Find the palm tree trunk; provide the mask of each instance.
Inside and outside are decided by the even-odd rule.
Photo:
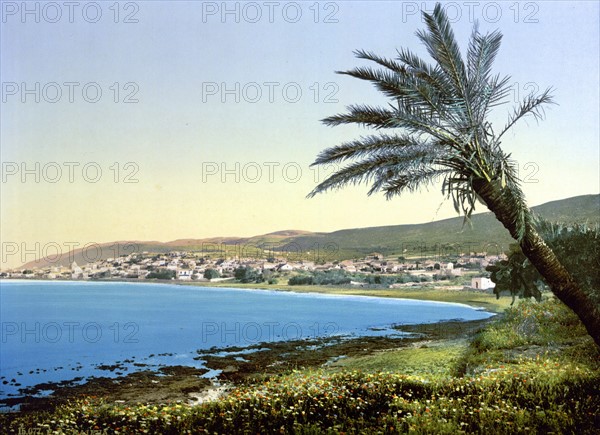
[[[600,310],[598,306],[581,288],[571,275],[559,261],[555,254],[547,245],[532,225],[528,223],[526,227],[525,235],[519,244],[524,254],[547,282],[555,296],[572,309],[579,318],[596,344],[600,347]],[[517,239],[516,226],[513,219],[515,201],[508,189],[502,189],[496,184],[481,180],[477,180],[472,184],[476,192],[498,219],[510,233],[513,238]]]

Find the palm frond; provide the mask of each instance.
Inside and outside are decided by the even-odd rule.
[[[451,80],[457,93],[466,99],[467,95],[465,90],[467,81],[465,67],[459,47],[448,19],[440,4],[437,3],[432,14],[423,13],[423,16],[429,32],[421,30],[417,31],[417,37],[423,42],[429,53]]]
[[[376,87],[379,90],[387,96],[393,98],[400,98],[405,97],[410,90],[406,85],[405,81],[398,74],[382,70],[377,70],[367,67],[359,67],[346,71],[337,71],[335,73],[347,75],[363,80],[371,81]]]
[[[501,33],[497,31],[484,35],[479,34],[475,26],[470,42],[467,54],[468,93],[472,103],[473,117],[475,121],[481,123],[485,118],[489,109],[504,101],[510,90],[508,86],[509,77],[500,78],[499,75],[491,76],[491,71],[492,65],[500,48],[502,37]]]
[[[372,184],[369,194],[376,192],[386,181],[409,170],[420,169],[435,164],[437,151],[435,146],[423,144],[404,148],[393,152],[381,152],[370,155],[363,159],[345,166],[317,185],[313,191],[309,193],[308,197],[312,197],[319,193],[334,189],[339,189],[347,185],[368,184]]]
[[[539,96],[532,94],[528,95],[518,107],[514,109],[513,114],[509,116],[509,120],[504,128],[497,137],[496,140],[499,141],[500,139],[517,121],[526,116],[531,115],[537,120],[542,120],[545,114],[543,106],[547,104],[554,104],[553,98],[551,94],[552,89],[548,88]]]
[[[396,73],[402,75],[406,75],[406,67],[402,64],[395,61],[391,59],[387,59],[379,56],[371,52],[362,50],[356,50],[354,53],[357,58],[369,60],[377,63],[382,66],[387,68]]]
[[[464,223],[470,222],[470,217],[475,209],[477,198],[477,196],[473,187],[473,177],[457,171],[456,171],[445,177],[442,186],[442,193],[453,200],[453,204],[456,212],[463,215],[465,219]]]
[[[382,134],[377,136],[373,135],[365,137],[333,147],[327,148],[318,155],[315,161],[311,166],[322,164],[337,163],[351,159],[359,158],[371,155],[375,153],[392,153],[400,148],[407,147],[428,146],[426,142],[409,135],[392,135]]]
[[[452,88],[448,78],[439,67],[433,67],[409,50],[403,48],[398,50],[397,49],[398,58],[405,66],[409,75],[416,79],[428,84],[436,89],[439,93],[443,95],[449,100],[455,99],[456,97],[452,92]]]
[[[444,89],[443,84],[439,82],[439,77],[431,76],[431,68],[409,77],[405,76],[406,70],[401,74],[391,71],[373,69],[368,67],[358,67],[347,71],[338,71],[337,73],[351,76],[363,80],[372,82],[379,91],[391,98],[401,100],[405,103],[410,103],[411,107],[417,107],[441,118],[446,118],[451,121],[456,121],[456,102],[461,100],[451,98],[439,90]]]
[[[393,179],[408,178],[414,174],[414,175],[429,171],[438,166],[435,149],[435,145],[423,145],[404,149],[402,155],[395,155],[393,159],[390,159],[390,164],[378,171],[373,178],[371,187],[367,193],[369,196],[382,190],[386,191]]]
[[[451,126],[446,125],[445,118],[441,117],[439,113],[413,105],[408,102],[402,100],[398,101],[396,110],[388,125],[392,127],[401,128],[412,134],[426,134],[455,148],[459,148],[463,145],[458,141],[457,135],[452,130]]]
[[[488,80],[486,83],[482,85],[478,92],[479,92],[478,98],[474,107],[475,111],[479,115],[475,118],[481,123],[485,118],[489,109],[506,102],[506,98],[510,92],[509,82],[510,80],[510,76],[505,76],[500,79],[500,75],[496,75]]]
[[[409,170],[404,173],[391,178],[383,184],[380,189],[385,193],[385,196],[388,200],[395,196],[400,195],[404,192],[407,191],[413,192],[421,188],[425,185],[433,183],[437,181],[442,177],[449,173],[452,170],[445,168],[426,167],[413,170]]]
[[[390,128],[394,126],[392,122],[394,114],[393,112],[385,109],[363,105],[352,105],[347,107],[349,113],[345,114],[340,114],[329,117],[322,120],[323,123],[329,126],[335,126],[343,124],[350,124],[354,123],[379,129],[380,128]]]
[[[479,34],[476,27],[471,37],[467,55],[467,69],[468,81],[477,85],[486,84],[489,80],[492,66],[501,45],[502,35],[499,31],[495,31],[490,34],[483,35]]]

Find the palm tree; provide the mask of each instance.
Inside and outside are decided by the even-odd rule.
[[[515,163],[501,148],[501,138],[520,119],[529,115],[538,120],[544,116],[544,106],[552,103],[551,88],[538,95],[530,94],[511,113],[507,124],[497,134],[486,117],[494,107],[504,103],[510,93],[509,78],[492,74],[492,65],[500,47],[502,35],[497,31],[483,35],[474,27],[469,44],[466,59],[463,59],[448,19],[438,3],[432,14],[423,13],[427,29],[416,33],[435,63],[429,64],[408,50],[399,49],[397,59],[388,59],[366,51],[355,51],[356,57],[377,63],[378,68],[360,67],[340,73],[371,82],[392,101],[385,108],[362,105],[348,106],[348,113],[331,116],[321,121],[327,125],[356,124],[377,129],[377,133],[321,151],[313,165],[345,163],[343,167],[319,184],[308,196],[353,184],[365,183],[371,186],[368,195],[382,191],[388,199],[407,191],[414,191],[437,180],[442,180],[442,192],[453,200],[456,211],[469,219],[478,200],[484,203],[517,241],[523,252],[548,283],[554,294],[578,315],[594,340],[600,347],[600,310],[559,261],[537,232],[520,186]]]

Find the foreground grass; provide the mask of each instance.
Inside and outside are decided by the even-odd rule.
[[[462,362],[463,355],[467,352],[469,344],[465,338],[458,340],[447,340],[419,345],[401,349],[380,351],[368,356],[353,357],[341,359],[327,367],[327,371],[334,373],[345,370],[350,370],[370,372],[386,372],[393,368],[400,368],[403,374],[426,377],[430,379],[435,376],[453,376]]]
[[[446,433],[600,433],[600,354],[576,317],[554,299],[539,303],[525,302],[507,310],[506,314],[489,325],[469,344],[463,339],[377,353],[372,356],[341,360],[333,366],[318,370],[302,370],[236,388],[225,398],[198,406],[175,403],[156,406],[141,404],[131,407],[107,402],[101,398],[85,398],[58,408],[54,412],[24,415],[17,418],[1,417],[3,432],[18,433],[19,428],[60,434],[100,431],[113,434],[146,433],[174,434],[183,433]]]

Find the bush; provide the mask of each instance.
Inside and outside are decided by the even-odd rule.
[[[397,278],[390,276],[381,275],[377,274],[378,275],[369,275],[364,278],[366,283],[373,285],[379,285],[387,287],[388,286],[392,284],[397,282]]]
[[[234,273],[235,279],[243,283],[247,283],[254,282],[259,283],[264,281],[263,275],[257,270],[253,268],[248,266],[249,267],[240,267],[236,269]]]
[[[345,271],[341,270],[328,270],[326,271],[318,271],[314,273],[314,283],[318,285],[337,285],[350,284],[351,278]]]
[[[312,285],[314,284],[314,280],[312,276],[306,275],[298,275],[291,277],[288,281],[288,285],[292,286],[295,285]]]
[[[325,271],[317,271],[313,272],[309,275],[296,275],[288,280],[288,285],[342,285],[349,284],[353,277],[343,270],[327,270]]]
[[[158,270],[150,272],[147,276],[146,274],[146,279],[157,279],[170,280],[175,278],[176,274],[177,273],[173,270],[167,269],[158,269]]]
[[[600,304],[600,267],[598,267],[598,258],[600,258],[600,229],[581,224],[568,225],[551,223],[539,218],[536,223],[538,230],[548,245],[554,252],[561,263],[596,303]],[[487,267],[487,271],[491,272],[491,280],[497,284],[494,291],[499,298],[501,291],[509,291],[515,297],[525,298],[534,297],[540,301],[544,284],[543,278],[523,253],[520,247],[516,244],[512,244],[507,254],[508,258]]]
[[[219,272],[217,270],[209,268],[210,269],[206,269],[203,275],[204,278],[209,280],[213,279],[218,278],[221,276]]]

